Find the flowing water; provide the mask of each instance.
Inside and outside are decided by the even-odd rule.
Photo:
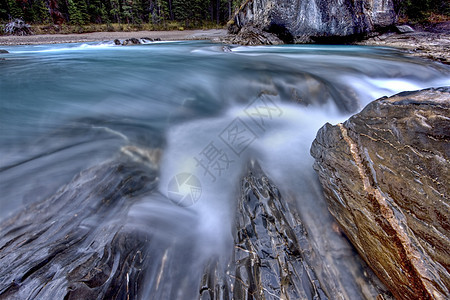
[[[232,228],[241,174],[250,159],[257,160],[265,172],[279,187],[281,194],[295,199],[302,219],[325,259],[331,263],[337,259],[339,251],[347,242],[343,237],[337,240],[332,231],[332,220],[327,210],[308,151],[317,131],[326,122],[335,123],[343,121],[361,109],[372,100],[402,91],[450,85],[450,67],[405,57],[394,49],[354,46],[296,45],[249,47],[232,46],[228,48],[202,41],[160,42],[140,46],[120,47],[105,43],[2,47],[10,52],[0,64],[0,221],[27,204],[49,197],[81,171],[128,152],[145,154],[150,149],[162,149],[158,190],[142,198],[125,213],[133,224],[153,233],[163,245],[165,240],[171,240],[179,263],[168,279],[178,283],[169,286],[172,297],[196,295],[204,263],[209,257],[218,256],[226,260],[233,248]],[[149,271],[145,293],[151,296],[159,279],[157,269]],[[347,296],[353,299],[359,297],[355,287],[348,283]],[[192,274],[186,284],[180,284],[187,274]]]

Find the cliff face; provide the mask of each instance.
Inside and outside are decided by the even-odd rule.
[[[449,299],[450,273],[450,254],[449,250],[450,226],[449,195],[450,169],[450,88],[440,88],[399,94],[389,98],[382,98],[371,103],[365,109],[342,124],[334,126],[327,124],[319,130],[310,152],[315,159],[314,168],[318,173],[331,212],[362,256],[398,299]]]
[[[324,38],[343,37],[367,33],[379,27],[384,27],[394,24],[396,17],[393,0],[363,0],[359,1],[345,0],[249,0],[244,3],[236,14],[230,30],[236,32],[241,28],[247,26],[254,26],[276,34],[286,42],[301,42]]]

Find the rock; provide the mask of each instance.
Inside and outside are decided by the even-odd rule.
[[[0,50],[0,54],[5,54],[9,53],[7,50],[1,49]]]
[[[129,38],[131,39],[126,39],[122,44],[123,46],[132,45],[137,45],[141,44],[140,40],[136,38]]]
[[[318,0],[247,0],[236,13],[229,25],[229,32],[235,34],[247,26],[257,27],[276,35],[285,42],[310,42],[316,40],[324,41],[328,40],[337,41],[365,34],[374,31],[379,28],[393,25],[396,20],[396,14],[394,8],[394,0],[364,0],[360,1]]]
[[[414,32],[414,29],[412,28],[408,25],[398,25],[396,26],[395,27],[397,32],[400,33],[407,33]]]
[[[0,224],[0,299],[138,299],[146,267],[150,262],[146,255],[149,246],[150,233],[137,230],[127,222],[127,212],[138,196],[151,191],[157,186],[158,178],[155,168],[148,168],[147,164],[154,164],[151,160],[145,164],[127,155],[91,168],[82,172],[50,198],[32,204],[14,216]],[[159,150],[154,150],[149,157],[159,157]],[[131,156],[136,150],[127,148]]]
[[[229,46],[225,45],[226,46],[222,46],[221,49],[222,51],[228,53],[232,52],[232,50]]]
[[[314,167],[318,174],[331,212],[363,258],[398,299],[450,299],[450,273],[449,239],[450,235],[450,189],[448,184],[450,180],[450,87],[397,94],[389,98],[384,97],[375,101],[345,122],[334,126],[327,124],[320,129],[311,147],[311,153],[315,160]]]
[[[418,30],[416,27],[416,31],[401,34],[395,33],[384,34],[379,36],[380,40],[370,39],[357,43],[362,45],[381,46],[393,47],[405,50],[405,55],[431,59],[446,64],[450,64],[450,51],[447,50],[450,48],[450,31],[448,30],[444,33],[435,33],[437,32]],[[447,26],[444,24],[433,28],[439,28]]]
[[[344,299],[346,295],[353,295],[357,298],[363,298],[362,293],[369,299],[381,295],[390,300],[389,295],[375,287],[365,278],[358,277],[344,278],[343,274],[335,273],[332,267],[323,261],[323,257],[316,252],[316,245],[309,235],[298,213],[295,202],[292,198],[283,198],[278,189],[265,174],[256,161],[249,164],[246,174],[241,181],[241,189],[237,204],[234,234],[234,251],[232,259],[225,270],[221,269],[218,260],[213,260],[206,266],[200,287],[200,299],[340,299]],[[353,282],[359,282],[360,294],[342,290],[341,280],[349,280]]]
[[[231,44],[248,45],[252,46],[255,45],[277,45],[285,43],[274,34],[264,31],[259,28],[250,26],[246,26],[239,31],[238,34],[225,38],[224,42],[231,43]]]
[[[124,46],[137,45],[146,44],[150,43],[154,41],[160,41],[160,39],[158,38],[154,39],[148,38],[141,38],[139,39],[135,38],[131,38],[123,41],[123,42],[118,39],[115,39],[114,42],[115,45],[120,45]]]

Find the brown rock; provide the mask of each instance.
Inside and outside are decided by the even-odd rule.
[[[449,168],[450,146],[450,88],[443,88],[401,93],[392,97],[379,99],[368,105],[365,109],[342,124],[334,126],[327,124],[320,129],[310,151],[316,161],[314,167],[318,173],[329,205],[329,209],[364,259],[398,299],[449,299],[450,273],[450,233],[449,192],[450,172]]]
[[[236,35],[230,35],[222,39],[223,42],[227,43],[243,45],[247,46],[262,45],[277,45],[284,44],[284,42],[274,34],[260,29],[260,28],[250,26],[246,26],[239,31]]]

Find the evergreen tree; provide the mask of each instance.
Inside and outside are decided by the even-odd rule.
[[[9,16],[8,15],[8,6],[6,1],[0,1],[0,22],[1,20],[5,21],[8,20]]]
[[[78,1],[71,0],[67,0],[68,7],[68,11],[70,23],[77,25],[83,25],[87,23],[88,21],[87,6],[85,1],[83,0],[76,0]]]
[[[110,11],[112,15],[112,19],[114,22],[121,23],[120,3],[120,1],[118,0],[111,0],[111,9]]]
[[[9,18],[12,19],[19,18],[23,18],[24,15],[22,10],[20,6],[19,5],[18,1],[14,0],[7,0],[9,8]]]
[[[51,19],[48,8],[45,1],[43,0],[37,0],[32,3],[31,12],[32,10],[32,21],[35,23],[46,24],[50,23]]]
[[[109,21],[108,15],[104,5],[101,0],[89,0],[87,4],[87,11],[91,23],[108,23]]]

